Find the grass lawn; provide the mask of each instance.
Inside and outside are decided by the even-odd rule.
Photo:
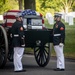
[[[69,24],[64,22],[64,20],[62,20],[65,25],[66,30],[65,28],[66,31],[65,33],[66,33],[65,43],[64,50],[65,57],[74,58],[75,58],[75,19],[74,21],[74,25],[69,25]],[[49,25],[47,20],[45,18],[45,25],[47,28],[51,28],[52,30],[53,26],[54,25]],[[32,53],[32,55],[34,50],[30,48],[26,48],[25,52],[28,53]],[[55,56],[55,52],[53,46],[52,47],[51,56]]]

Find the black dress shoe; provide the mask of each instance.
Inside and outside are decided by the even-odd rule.
[[[26,70],[20,70],[18,71],[14,71],[17,72],[26,72]]]
[[[54,69],[54,71],[65,71],[65,69],[61,69],[58,68]]]

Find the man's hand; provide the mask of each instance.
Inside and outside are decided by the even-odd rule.
[[[24,47],[25,47],[25,41],[23,37],[21,39],[21,46]]]
[[[25,44],[22,44],[24,45],[20,45],[23,47],[25,47]]]
[[[65,45],[62,43],[59,44],[60,48],[61,47]]]

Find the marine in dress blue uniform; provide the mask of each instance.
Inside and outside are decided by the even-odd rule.
[[[56,53],[57,59],[57,68],[53,70],[58,71],[64,71],[65,69],[64,55],[63,50],[65,39],[65,26],[61,21],[61,15],[60,14],[56,14],[54,17],[54,18],[56,22],[53,27],[53,41],[54,49]]]
[[[12,31],[11,29],[12,33],[12,42],[14,49],[14,70],[15,72],[19,72],[23,71],[23,66],[21,61],[23,56],[25,44],[24,37],[25,39],[23,26],[22,22],[22,18],[21,13],[18,13],[16,16],[16,22],[14,22],[12,26]]]

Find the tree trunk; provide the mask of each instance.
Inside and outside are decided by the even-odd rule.
[[[65,9],[65,13],[68,13],[68,6],[66,6]]]
[[[35,0],[24,0],[24,9],[29,9],[36,10],[36,5],[35,7],[36,3],[35,5]]]
[[[7,1],[3,0],[4,5],[5,3]]]
[[[20,10],[24,9],[22,7],[22,1],[24,0],[18,0],[19,7],[19,11]]]

